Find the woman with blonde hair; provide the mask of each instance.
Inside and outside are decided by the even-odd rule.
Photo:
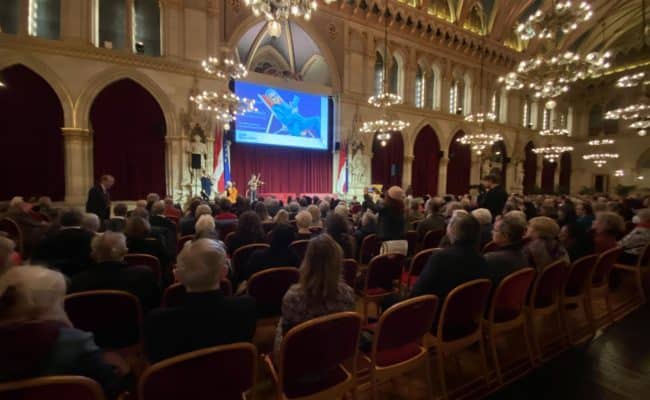
[[[275,216],[273,221],[277,224],[288,224],[289,222],[289,214],[286,210],[282,209],[280,210],[279,210]]]
[[[279,350],[283,336],[293,327],[301,323],[321,316],[344,311],[353,311],[355,307],[355,299],[354,290],[342,280],[342,272],[343,252],[340,246],[327,233],[311,239],[306,251],[300,270],[300,280],[298,284],[292,286],[284,296],[282,306],[282,316],[276,332],[276,350]]]
[[[536,268],[539,272],[548,265],[556,261],[563,259],[570,263],[567,251],[558,239],[560,228],[556,221],[548,217],[534,217],[529,221],[526,236],[529,241],[525,246],[523,250],[524,255],[527,259],[530,266]]]

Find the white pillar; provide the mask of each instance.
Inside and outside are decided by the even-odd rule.
[[[556,187],[557,188],[559,189],[560,181],[560,164],[559,159],[555,164],[553,185],[553,189],[554,191]]]
[[[414,155],[405,155],[403,160],[402,183],[402,187],[405,189],[412,185],[412,166],[414,158]]]
[[[538,155],[536,160],[537,164],[535,182],[535,186],[541,188],[542,180],[543,162],[544,158],[542,155]]]
[[[472,152],[471,160],[470,181],[470,185],[477,185],[480,183],[481,175],[481,157],[476,155]]]
[[[20,0],[19,18],[18,25],[18,32],[17,32],[19,36],[28,36],[29,32],[29,26],[28,28],[29,20],[29,0]]]
[[[443,195],[446,193],[447,179],[447,175],[449,159],[445,155],[439,160],[438,187],[438,195]]]
[[[135,19],[134,0],[126,0],[126,22],[125,27],[126,33],[125,44],[125,48],[127,52],[132,53],[135,51],[134,41],[135,27]]]
[[[85,204],[86,194],[92,184],[92,174],[93,168],[92,163],[88,157],[89,153],[88,149],[90,144],[90,134],[87,129],[73,128],[61,128],[64,139],[64,153],[66,193],[65,198],[65,202],[71,206],[81,206]]]

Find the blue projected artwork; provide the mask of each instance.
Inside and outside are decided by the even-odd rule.
[[[235,93],[240,97],[254,99],[257,112],[250,112],[237,118],[235,136],[235,141],[239,142],[324,150],[328,149],[329,118],[328,97],[309,94],[245,82],[239,80],[235,85]]]

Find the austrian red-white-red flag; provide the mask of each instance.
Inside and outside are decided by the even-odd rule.
[[[224,167],[224,142],[223,137],[224,133],[218,124],[215,130],[215,134],[213,162],[213,178],[216,185],[216,191],[220,193],[224,192],[226,184],[225,180]]]
[[[339,156],[338,170],[336,186],[336,193],[347,193],[348,189],[348,171],[347,148],[347,140],[342,139],[340,143]]]

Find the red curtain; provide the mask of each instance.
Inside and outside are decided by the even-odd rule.
[[[5,200],[17,195],[26,197],[46,195],[57,201],[63,200],[65,195],[64,150],[61,128],[64,123],[63,111],[57,95],[45,80],[23,65],[15,65],[1,71],[5,88],[0,88],[0,147],[3,151],[0,160],[0,171],[3,171],[0,189],[0,200]]]
[[[543,193],[549,194],[554,192],[554,177],[555,171],[557,167],[557,163],[549,161],[545,159],[543,161],[542,176],[542,180],[541,184]]]
[[[115,200],[129,200],[142,199],[151,191],[165,196],[165,135],[166,127],[163,112],[156,100],[148,91],[132,80],[124,79],[113,83],[104,88],[94,100],[90,113],[90,120],[94,136],[94,174],[97,181],[102,174],[111,174],[117,179],[110,196]]]
[[[375,138],[373,142],[372,175],[372,184],[382,184],[385,190],[393,185],[402,186],[402,175],[404,148],[402,136],[399,132],[394,132],[385,146],[381,146],[380,142]]]
[[[233,143],[231,147],[231,171],[232,178],[237,184],[243,196],[246,186],[251,174],[260,172],[262,175],[261,180],[266,183],[262,188],[260,193],[268,192],[303,193],[332,193],[332,154],[328,151],[321,151],[247,144]]]
[[[566,152],[561,155],[560,164],[560,176],[559,181],[560,191],[567,194],[570,193],[571,187],[572,158],[570,152]]]
[[[452,194],[459,195],[469,193],[471,166],[471,150],[469,146],[461,144],[457,139],[464,135],[464,131],[458,131],[453,137],[449,147],[449,161],[447,171],[447,194]]]
[[[535,186],[536,175],[537,165],[537,155],[531,150],[534,148],[534,144],[530,141],[525,148],[524,173],[524,177],[523,184],[524,194],[531,194]]]
[[[412,184],[414,196],[421,196],[427,194],[435,195],[437,192],[439,169],[440,151],[440,145],[436,134],[432,127],[427,124],[417,135],[414,147],[414,159],[412,167]]]

